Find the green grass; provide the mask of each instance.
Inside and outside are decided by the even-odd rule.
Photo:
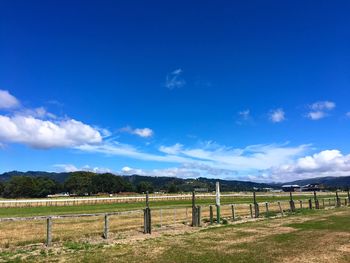
[[[312,220],[305,222],[301,223],[297,223],[286,225],[300,230],[322,230],[343,231],[349,231],[350,233],[350,220],[348,216],[330,216],[325,219],[321,220]]]
[[[156,240],[148,240],[130,247],[124,246],[119,246],[101,251],[91,251],[79,254],[78,259],[83,262],[99,262],[103,256],[105,262],[111,262],[118,256],[118,262],[137,262],[141,261],[148,262],[199,262],[203,263],[222,262],[247,262],[251,263],[272,262],[279,262],[283,260],[299,258],[299,262],[317,262],[310,259],[319,258],[319,262],[330,262],[334,261],[348,263],[349,254],[337,252],[338,247],[347,243],[349,239],[333,239],[327,248],[322,247],[326,236],[335,232],[348,233],[350,229],[350,211],[346,210],[346,214],[333,216],[324,211],[318,211],[307,216],[310,220],[302,223],[292,224],[285,224],[291,227],[296,227],[287,233],[271,233],[273,228],[286,226],[282,223],[286,220],[293,220],[301,217],[295,216],[282,219],[269,220],[241,225],[231,225],[215,228],[211,228],[184,236],[183,235],[160,238]],[[329,228],[324,227],[328,221],[333,226]],[[258,229],[262,232],[254,233],[253,229]]]
[[[346,245],[349,249],[350,213],[350,208],[342,208],[338,209],[310,211],[306,210],[281,218],[240,224],[206,228],[192,233],[188,232],[183,234],[165,234],[159,237],[123,244],[107,245],[103,243],[92,244],[85,242],[64,242],[59,250],[56,244],[54,251],[38,249],[35,257],[26,249],[9,252],[0,252],[0,260],[20,262],[19,257],[29,262],[55,262],[59,261],[74,262],[160,262],[168,263],[187,262],[215,263],[235,262],[240,263],[247,262],[251,263],[272,262],[287,262],[293,260],[297,262],[335,262],[342,263],[349,262],[350,256],[349,250],[338,250]]]

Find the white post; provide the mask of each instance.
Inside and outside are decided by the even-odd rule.
[[[220,186],[219,182],[216,182],[216,205],[219,206],[220,206]]]
[[[218,182],[216,182],[216,200],[217,216],[217,224],[220,224],[220,217],[221,219],[220,210],[220,183]]]

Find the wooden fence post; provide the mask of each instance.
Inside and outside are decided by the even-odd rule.
[[[308,200],[309,204],[309,209],[312,209],[312,199],[311,198]]]
[[[322,204],[324,210],[325,208],[325,201],[326,200],[322,199]]]
[[[338,195],[338,191],[336,191],[336,207],[340,207],[341,206],[341,202],[339,196]]]
[[[348,187],[347,191],[348,201],[348,205],[350,205],[350,191]]]
[[[267,202],[265,203],[266,213],[266,217],[269,217],[269,203]]]
[[[47,231],[46,246],[49,247],[51,246],[52,242],[52,219],[53,218],[49,217],[47,219]]]
[[[235,208],[233,204],[231,205],[232,215],[232,221],[234,221],[236,216],[235,213]]]
[[[109,215],[106,213],[104,216],[104,232],[103,237],[106,239],[108,239],[109,235]]]
[[[250,217],[253,218],[253,213],[252,204],[249,204],[250,210]]]
[[[256,200],[256,193],[254,190],[253,194],[254,204],[254,212],[255,218],[258,218],[259,216],[259,206]]]
[[[290,199],[289,204],[290,202],[290,208],[291,212],[295,212],[295,204],[293,200],[292,192],[290,192]]]
[[[278,201],[278,205],[280,210],[281,215],[284,216],[284,213],[282,208],[281,205],[280,201]]]
[[[147,190],[146,195],[146,208],[144,210],[144,234],[151,234],[151,216],[151,211],[149,207],[149,193]]]
[[[192,195],[192,226],[195,227],[196,225],[196,214],[195,199],[195,193],[193,190]]]
[[[300,209],[303,209],[303,201],[301,200],[299,200],[300,205]]]
[[[151,234],[151,211],[149,207],[144,209],[144,234]]]
[[[201,206],[198,206],[197,209],[197,226],[200,227],[201,225]]]
[[[314,191],[314,197],[315,205],[315,209],[320,209],[319,205],[319,201],[317,197],[316,191]]]
[[[193,190],[192,195],[192,227],[199,227],[201,224],[201,207],[195,205],[195,193]]]
[[[146,195],[146,206],[148,209],[149,205],[149,193],[147,190]]]
[[[209,206],[210,212],[210,224],[213,224],[213,206],[211,205]]]

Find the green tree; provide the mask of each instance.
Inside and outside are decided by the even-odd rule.
[[[167,190],[168,193],[175,193],[179,192],[179,188],[176,184],[172,183],[168,185]]]
[[[69,193],[79,195],[86,195],[86,194],[90,195],[94,192],[94,188],[92,182],[93,178],[95,174],[90,172],[78,171],[80,172],[75,172],[71,173],[71,174],[64,183],[64,187]]]
[[[151,193],[154,191],[154,187],[153,187],[152,183],[144,181],[141,181],[137,186],[137,192],[141,193],[145,193],[147,191]]]
[[[6,183],[5,188],[3,194],[4,197],[12,198],[21,197],[33,197],[35,190],[35,185],[34,181],[32,177],[20,176],[14,176]]]
[[[13,176],[5,185],[3,192],[3,196],[11,198],[24,197],[45,197],[49,194],[53,194],[57,192],[60,188],[59,184],[55,181],[49,178],[41,177],[17,176]]]
[[[0,196],[3,196],[3,192],[5,187],[5,184],[4,183],[0,181]]]
[[[103,174],[96,174],[96,175],[92,177],[92,183],[94,191],[94,193],[118,193],[124,191],[125,191],[126,186],[126,182],[119,176],[110,173],[107,173]]]
[[[56,181],[53,180],[49,178],[43,177],[37,177],[39,178],[35,178],[35,189],[34,193],[35,197],[45,197],[50,194],[54,194],[57,193],[62,190],[62,186]]]

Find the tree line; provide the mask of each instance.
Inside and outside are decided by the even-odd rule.
[[[40,177],[24,176],[13,176],[8,180],[4,182],[0,182],[0,196],[7,198],[15,198],[24,197],[35,198],[46,197],[50,195],[66,192],[72,195],[82,196],[85,195],[95,195],[101,193],[114,194],[124,192],[137,192],[142,193],[148,191],[153,193],[154,189],[152,183],[143,181],[134,184],[120,176],[109,173],[99,174],[81,171],[83,172],[72,172],[65,181],[61,183],[51,178],[39,176]],[[168,190],[175,190],[172,186]]]

